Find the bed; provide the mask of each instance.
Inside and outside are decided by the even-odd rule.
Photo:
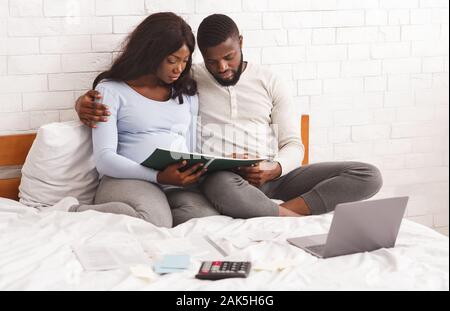
[[[0,206],[0,290],[171,290],[245,291],[252,290],[291,290],[295,291],[330,290],[449,290],[449,247],[448,238],[427,227],[404,219],[394,248],[325,259],[319,259],[287,243],[286,238],[306,235],[327,233],[333,214],[295,218],[264,217],[245,220],[221,216],[194,219],[170,229],[156,227],[142,220],[126,216],[87,211],[82,213],[44,212],[17,202],[17,187],[21,179],[15,175],[25,159],[26,153],[33,140],[33,133],[29,135],[2,137],[0,141],[0,166],[8,165],[8,172],[2,174]],[[100,246],[112,249],[137,251],[145,255],[144,259],[123,261],[119,268],[100,271],[87,270],[74,250],[81,245]],[[194,277],[202,261],[211,259],[232,260],[251,260],[253,268],[248,278],[213,281],[198,280]],[[163,253],[185,253],[190,255],[190,264],[188,268],[175,273],[161,274],[152,273],[151,267],[160,260]],[[204,243],[205,236],[214,241],[222,252]],[[307,137],[303,137],[303,143],[307,142]],[[4,151],[7,144],[9,152]]]
[[[371,252],[338,257],[322,260],[308,254],[300,249],[286,244],[287,237],[326,233],[331,222],[331,214],[301,218],[278,218],[268,217],[245,220],[219,216],[191,220],[172,229],[158,228],[141,220],[122,215],[104,214],[91,211],[80,213],[68,213],[60,212],[42,213],[28,207],[3,203],[0,208],[0,290],[206,290],[295,290],[449,290],[448,267],[448,238],[426,227],[407,220],[403,221],[395,247]],[[149,279],[135,276],[131,270],[132,266],[106,271],[85,271],[71,248],[75,244],[88,242],[117,247],[137,241],[150,256],[149,266],[158,258],[152,251],[152,241],[180,242],[187,238],[204,234],[208,235],[229,254],[227,260],[250,260],[259,270],[253,270],[247,279],[228,279],[217,281],[203,281],[194,278],[202,260],[210,259],[201,252],[191,252],[191,265],[186,271],[155,276]],[[260,241],[249,240],[242,242],[243,238],[269,232],[274,235]]]

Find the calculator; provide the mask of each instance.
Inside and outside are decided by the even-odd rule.
[[[214,280],[237,277],[246,278],[249,274],[251,267],[251,262],[225,261],[204,261],[195,277],[199,279]]]

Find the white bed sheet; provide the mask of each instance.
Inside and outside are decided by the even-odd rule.
[[[46,213],[0,199],[0,290],[214,290],[400,290],[449,290],[449,239],[427,227],[403,219],[395,248],[326,259],[318,259],[287,243],[287,237],[326,233],[331,223],[332,214],[299,218],[282,218],[268,217],[245,220],[219,216],[195,219],[171,229],[158,228],[141,220],[126,216],[100,213],[92,211],[79,213],[50,212]],[[152,281],[134,276],[128,267],[106,271],[84,271],[70,246],[87,240],[105,244],[137,241],[147,250],[149,241],[185,237],[208,234],[230,254],[229,260],[251,260],[255,266],[288,260],[292,264],[280,271],[252,271],[247,279],[226,279],[218,281],[202,281],[194,278],[200,264],[201,257],[193,255],[190,268],[184,272],[160,275]],[[242,244],[242,239],[263,232],[273,232],[276,237],[271,240]]]

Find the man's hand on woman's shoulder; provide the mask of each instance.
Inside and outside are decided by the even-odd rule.
[[[75,109],[78,115],[80,120],[87,126],[92,128],[96,127],[97,122],[107,122],[108,120],[107,116],[111,115],[107,106],[98,102],[101,101],[101,94],[97,91],[91,90],[86,93],[78,98],[75,105]]]

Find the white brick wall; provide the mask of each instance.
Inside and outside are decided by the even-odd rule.
[[[89,0],[43,0],[43,8],[44,16],[51,17],[81,16],[90,16],[94,14],[95,8],[95,1]]]
[[[87,53],[85,54],[68,54],[62,56],[62,71],[67,72],[81,72],[98,71],[102,71],[107,70],[112,63],[112,53]]]
[[[42,16],[42,0],[11,0],[9,3],[9,8],[10,16],[28,17],[33,16]]]
[[[311,114],[311,161],[360,160],[377,164],[384,175],[385,185],[377,197],[393,195],[409,195],[411,199],[406,217],[448,233],[448,165],[449,161],[448,126],[449,19],[448,14],[448,0],[335,0],[323,1],[289,0],[224,0],[0,0],[0,134],[32,130],[48,122],[76,119],[73,107],[74,100],[91,86],[93,78],[110,64],[121,48],[122,41],[131,30],[150,13],[161,11],[175,11],[185,17],[195,31],[203,18],[214,11],[229,14],[238,24],[244,37],[244,54],[247,59],[271,68],[286,81],[291,89],[296,111]]]
[[[6,59],[7,60],[6,56],[0,56],[0,75],[5,75],[7,71],[7,63]]]
[[[26,56],[8,56],[8,74],[11,75],[31,74],[42,73],[52,73],[61,71],[61,55],[28,55]]]
[[[84,52],[89,52],[91,49],[91,35],[83,35],[81,36],[61,36],[41,37],[39,40],[39,47],[41,53],[56,54],[62,54]]]
[[[120,0],[95,0],[95,14],[99,16],[124,15],[141,15],[145,13],[145,9],[144,2],[146,1],[140,0],[130,0],[126,1]]]

